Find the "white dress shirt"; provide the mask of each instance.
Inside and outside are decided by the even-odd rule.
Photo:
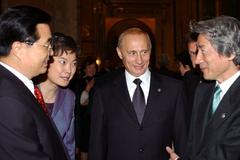
[[[32,93],[34,96],[34,85],[32,80],[30,80],[24,75],[15,69],[8,65],[2,62],[0,62],[1,65],[15,75],[18,79],[24,83],[24,84]]]
[[[222,99],[224,95],[225,95],[228,90],[240,75],[240,71],[237,72],[232,76],[220,84],[217,82],[219,81],[216,81],[216,85],[219,85],[219,87],[220,87],[222,91],[220,95],[221,100]]]
[[[145,102],[147,105],[147,101],[150,88],[150,83],[151,73],[148,68],[147,70],[144,74],[139,77],[135,77],[131,75],[128,71],[125,70],[125,74],[128,91],[132,102],[133,95],[135,90],[137,86],[133,81],[137,78],[141,79],[142,83],[140,84],[143,91],[144,92]]]

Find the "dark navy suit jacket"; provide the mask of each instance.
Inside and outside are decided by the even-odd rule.
[[[47,117],[34,96],[28,88],[14,75],[6,69],[0,64],[0,159],[3,160],[66,160],[67,158],[65,152],[64,147],[59,136],[58,135],[56,130],[49,117]]]
[[[166,146],[171,146],[172,142],[174,142],[176,151],[181,155],[183,154],[186,143],[186,126],[184,114],[184,106],[186,102],[182,85],[179,81],[156,73],[151,73],[150,91],[149,92],[145,113],[141,124],[138,122],[128,91],[124,72],[122,70],[99,80],[94,89],[92,103],[90,106],[92,110],[91,113],[91,131],[89,156],[90,160],[168,160],[169,156],[165,149]]]
[[[211,106],[215,83],[203,83],[199,84],[195,94],[194,106],[192,115],[187,152],[187,159],[194,160],[240,160],[240,95],[240,78],[238,78],[232,85],[225,94],[213,116],[209,115]]]

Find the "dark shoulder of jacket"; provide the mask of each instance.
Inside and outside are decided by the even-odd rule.
[[[149,70],[151,71],[151,76],[156,79],[158,80],[156,81],[158,81],[165,84],[169,84],[169,83],[171,84],[182,85],[182,81],[178,79],[165,75],[159,73],[153,70]]]
[[[206,88],[213,87],[216,83],[216,81],[214,80],[201,80],[197,86],[196,89],[197,90],[208,89]]]
[[[93,86],[99,87],[103,87],[107,85],[112,84],[114,81],[115,83],[115,80],[119,78],[119,76],[125,75],[124,74],[124,68],[119,68],[121,69],[117,69],[103,75],[99,75],[95,77],[95,85]]]

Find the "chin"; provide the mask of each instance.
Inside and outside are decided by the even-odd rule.
[[[147,71],[145,70],[141,70],[137,72],[140,76],[141,75],[145,73]]]
[[[67,87],[69,83],[70,82],[62,82],[58,84],[59,86],[63,87]]]
[[[212,80],[215,79],[210,76],[205,74],[203,74],[203,75],[204,79],[208,80]]]
[[[133,76],[138,77],[139,77],[144,74],[142,73],[137,73]]]
[[[46,69],[42,69],[39,73],[39,74],[43,74],[46,73],[47,69],[46,67]]]

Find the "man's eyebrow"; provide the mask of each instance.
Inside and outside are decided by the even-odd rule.
[[[52,37],[48,38],[47,42],[51,42],[52,41]]]
[[[203,44],[201,45],[202,44],[197,44],[197,48],[203,48],[205,46]]]

